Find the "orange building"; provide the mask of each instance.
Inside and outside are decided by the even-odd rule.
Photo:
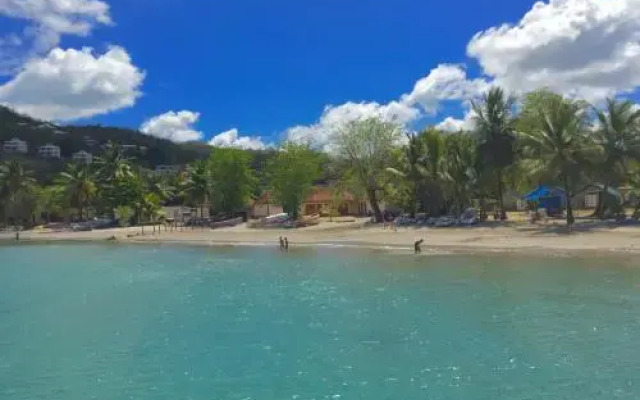
[[[369,210],[368,201],[361,200],[349,192],[345,191],[338,196],[335,196],[333,188],[317,186],[313,188],[306,200],[301,206],[300,210],[302,215],[324,214],[330,214],[333,209],[340,215],[365,215]],[[252,217],[259,218],[284,212],[282,206],[274,201],[269,191],[265,191],[252,205]]]

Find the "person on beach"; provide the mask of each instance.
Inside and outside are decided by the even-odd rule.
[[[421,252],[421,245],[424,241],[424,239],[420,239],[414,243],[414,250],[415,254],[420,254]]]
[[[288,252],[289,246],[289,242],[287,237],[285,237],[284,240],[284,251]]]
[[[282,236],[279,237],[280,251],[284,251],[285,249],[285,244],[284,240]]]

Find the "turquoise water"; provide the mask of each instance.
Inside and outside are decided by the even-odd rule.
[[[78,245],[0,247],[0,400],[35,399],[235,399],[239,400],[328,399],[640,399],[640,270],[633,261],[586,259],[533,259],[479,256],[421,257],[314,250],[304,250],[283,254],[265,249],[231,249]]]

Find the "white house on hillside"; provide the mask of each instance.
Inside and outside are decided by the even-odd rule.
[[[26,154],[28,151],[28,147],[27,142],[21,140],[17,138],[12,139],[4,142],[3,147],[3,151],[7,153],[13,153]]]
[[[180,171],[180,167],[176,165],[158,165],[154,170],[154,174],[159,175],[169,175],[174,174]]]
[[[60,159],[61,153],[60,147],[55,145],[49,144],[44,145],[38,148],[38,153],[41,157],[46,158],[51,158]]]
[[[83,150],[73,153],[72,157],[73,161],[78,163],[87,164],[87,165],[92,163],[92,154]]]

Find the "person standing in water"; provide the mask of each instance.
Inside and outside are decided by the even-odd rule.
[[[420,239],[414,243],[414,250],[415,254],[420,254],[421,252],[421,245],[424,241],[424,239]]]
[[[287,237],[285,237],[284,240],[284,250],[288,252],[289,246],[289,242]]]
[[[280,251],[284,251],[285,249],[285,244],[284,240],[282,236],[279,237]]]

